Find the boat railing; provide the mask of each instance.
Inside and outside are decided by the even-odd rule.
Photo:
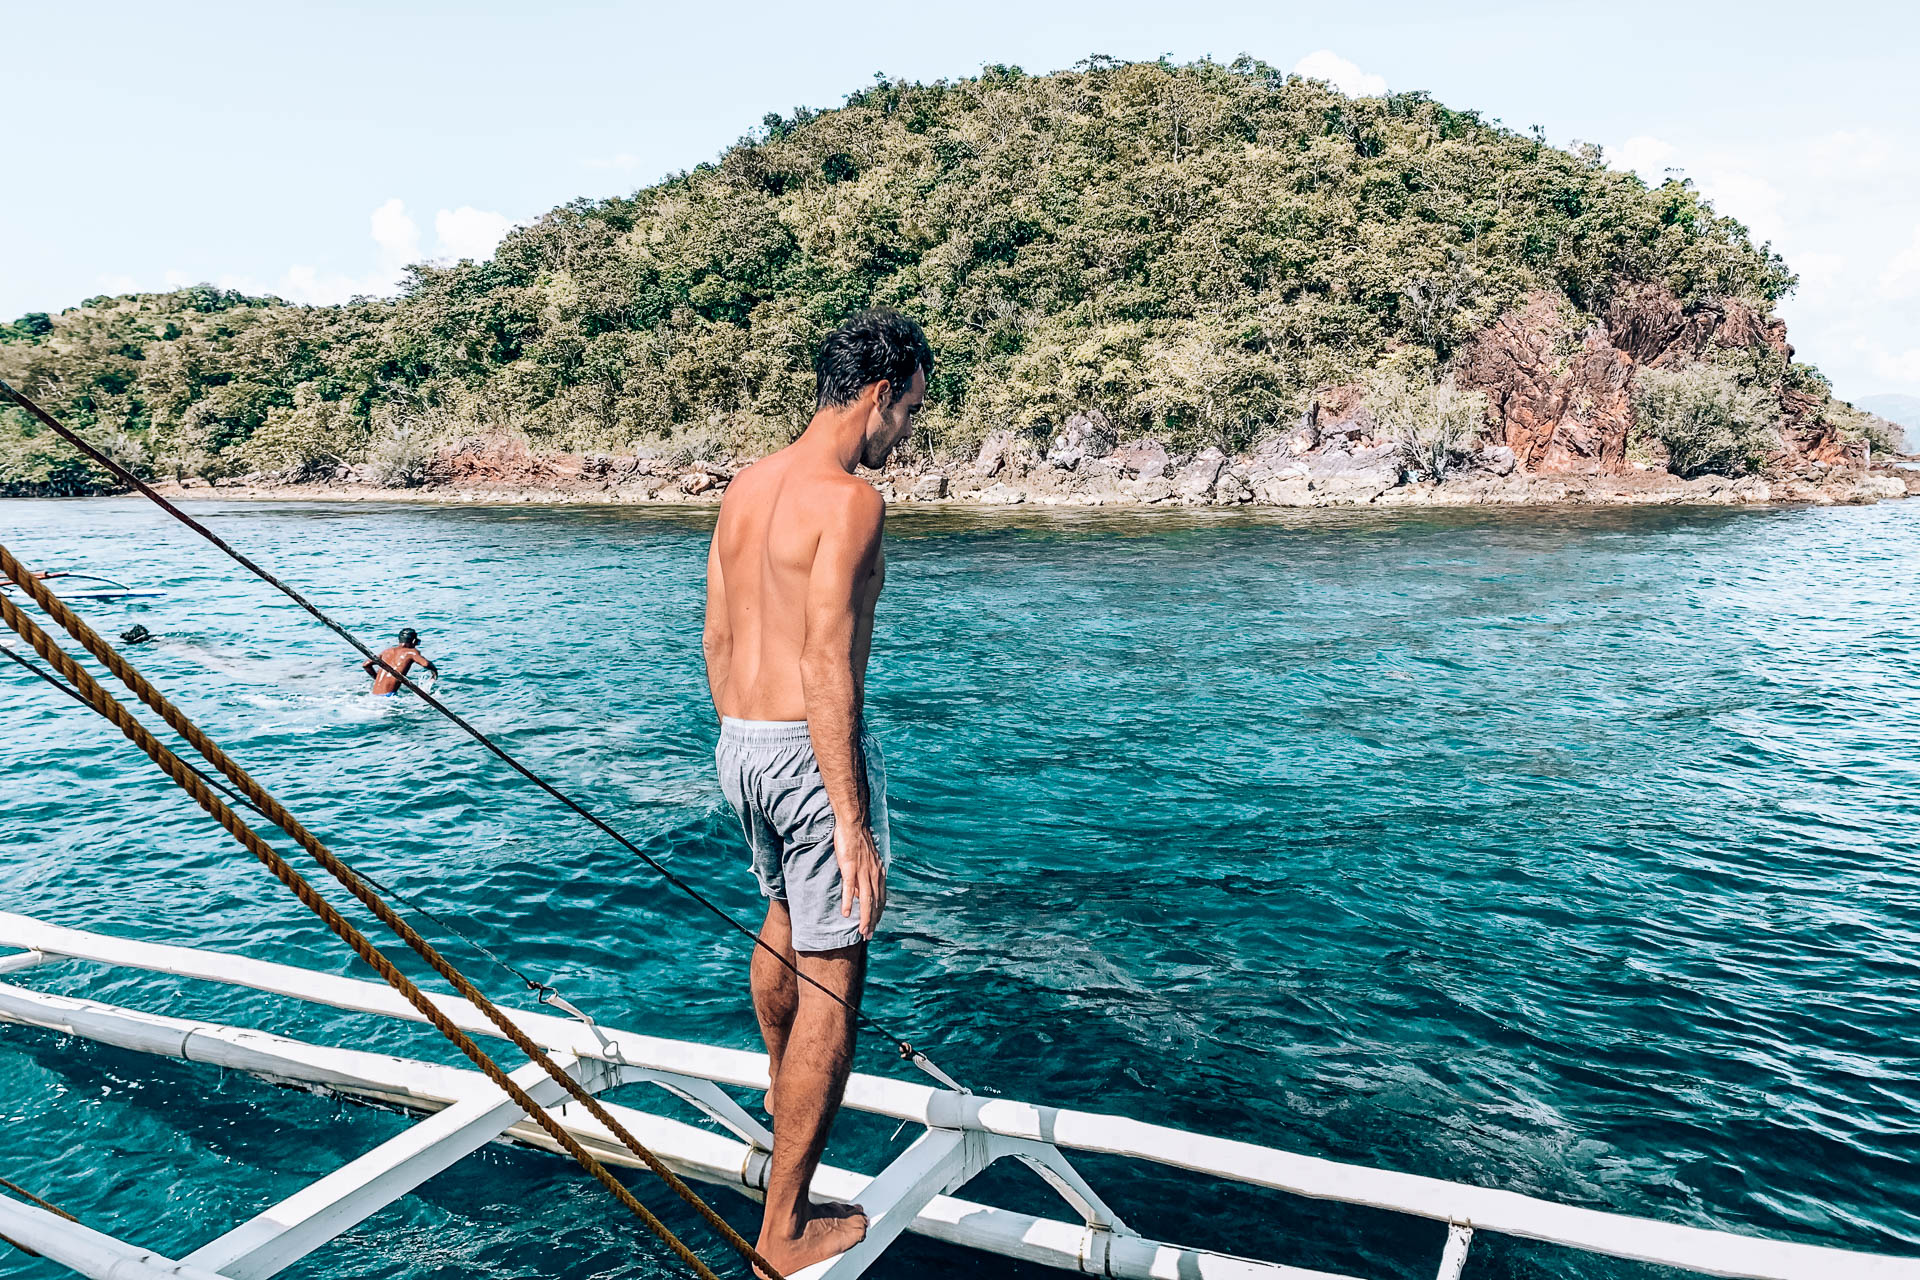
[[[846,1280],[863,1272],[904,1231],[1087,1275],[1252,1280],[1342,1280],[1320,1272],[1145,1238],[1127,1226],[1083,1178],[1066,1153],[1082,1152],[1142,1161],[1251,1186],[1420,1217],[1440,1224],[1438,1280],[1459,1280],[1476,1233],[1494,1233],[1706,1275],[1771,1280],[1920,1280],[1920,1261],[1667,1222],[1560,1203],[1529,1195],[1324,1159],[1115,1116],[973,1095],[875,1075],[855,1074],[846,1091],[847,1108],[920,1126],[915,1142],[874,1177],[823,1165],[815,1194],[864,1204],[872,1224],[863,1246],[803,1272],[796,1280]],[[270,1276],[487,1142],[504,1137],[552,1149],[552,1142],[479,1072],[382,1054],[312,1044],[258,1030],[176,1018],[0,983],[0,1020],[47,1027],[126,1048],[212,1064],[435,1114],[406,1132],[176,1263],[128,1244],[118,1247],[159,1263],[159,1274],[245,1278]],[[510,1017],[593,1092],[643,1082],[664,1088],[705,1114],[723,1133],[610,1103],[609,1109],[682,1174],[759,1194],[772,1137],[726,1090],[766,1090],[765,1055],[624,1031],[538,1011],[513,1009]],[[386,985],[236,955],[107,936],[0,912],[0,974],[60,960],[85,961],[252,989],[347,1011],[418,1022],[421,1015]],[[1031,1216],[956,1198],[950,1194],[997,1160],[1011,1158],[1035,1170],[1070,1207],[1075,1221]],[[72,1225],[0,1196],[0,1232],[55,1257]],[[609,1163],[635,1163],[594,1120],[563,1104],[553,1111],[576,1137]],[[464,999],[440,994],[434,1004],[470,1034],[498,1036],[498,1029]],[[104,1237],[89,1231],[74,1259],[94,1260]],[[563,1098],[550,1080],[525,1078],[548,1086],[544,1106]],[[147,1274],[96,1270],[67,1261],[84,1275]]]

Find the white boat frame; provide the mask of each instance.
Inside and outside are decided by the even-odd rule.
[[[1437,1280],[1460,1280],[1475,1232],[1492,1232],[1713,1276],[1769,1280],[1920,1280],[1920,1259],[1860,1253],[1579,1208],[1510,1192],[1330,1161],[1112,1116],[1050,1108],[856,1073],[847,1087],[846,1107],[921,1127],[913,1143],[874,1177],[823,1165],[813,1189],[821,1198],[861,1201],[872,1220],[868,1239],[853,1250],[797,1274],[794,1280],[853,1280],[905,1231],[1018,1260],[1119,1280],[1348,1280],[1325,1273],[1148,1239],[1126,1227],[1063,1154],[1079,1150],[1135,1159],[1298,1195],[1395,1211],[1445,1224]],[[0,1234],[95,1280],[256,1280],[276,1274],[490,1141],[508,1140],[552,1150],[553,1142],[478,1071],[376,1053],[316,1045],[253,1029],[179,1019],[0,982],[0,1020],[50,1029],[127,1049],[209,1064],[428,1114],[426,1119],[177,1261],[0,1195]],[[771,1136],[725,1089],[766,1090],[765,1055],[620,1031],[535,1011],[508,1009],[516,1023],[593,1093],[642,1081],[664,1088],[706,1114],[724,1133],[618,1105],[607,1109],[680,1174],[758,1197],[764,1185]],[[345,1010],[419,1022],[420,1014],[387,986],[234,955],[106,936],[0,911],[0,975],[59,961],[87,961],[249,988]],[[1037,1217],[958,1199],[949,1194],[1005,1157],[1033,1168],[1071,1208],[1075,1221]],[[601,1161],[632,1167],[640,1162],[533,1065],[515,1078]],[[498,1037],[497,1027],[461,998],[435,995],[436,1006],[470,1034]]]

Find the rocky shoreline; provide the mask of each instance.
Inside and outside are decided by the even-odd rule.
[[[1669,472],[1666,447],[1635,436],[1631,385],[1636,369],[1690,368],[1718,352],[1787,368],[1793,356],[1782,322],[1735,302],[1684,306],[1666,290],[1649,286],[1624,293],[1610,305],[1603,324],[1585,322],[1558,295],[1539,293],[1476,338],[1456,362],[1458,387],[1485,402],[1485,422],[1438,449],[1420,447],[1376,413],[1374,390],[1362,382],[1322,387],[1296,422],[1272,424],[1245,452],[1230,455],[1215,447],[1181,450],[1152,437],[1128,437],[1096,407],[1072,413],[1045,438],[1006,431],[988,435],[970,455],[909,454],[872,477],[893,503],[970,506],[1259,507],[1837,504],[1920,495],[1920,460],[1876,454],[1863,430],[1843,431],[1836,414],[1851,413],[1804,389],[1781,390],[1777,431],[1759,475],[1680,477]],[[713,504],[748,458],[717,457],[700,444],[635,444],[623,455],[537,452],[522,433],[503,431],[412,454],[404,467],[338,464],[327,483],[263,473],[175,491],[247,499],[395,500],[464,503]]]
[[[1530,473],[1517,468],[1509,450],[1491,447],[1439,481],[1408,472],[1391,446],[1317,447],[1303,456],[1290,453],[1285,442],[1233,458],[1211,449],[1183,459],[1151,441],[1133,442],[1094,456],[1077,454],[1070,433],[1043,457],[1023,442],[991,438],[974,459],[911,459],[869,475],[891,503],[916,506],[1185,508],[1454,507],[1460,506],[1854,504],[1920,495],[1920,462],[1834,467],[1815,475],[1682,478],[1633,465],[1612,473]],[[623,505],[710,505],[718,502],[740,464],[597,455],[541,455],[496,443],[442,453],[424,485],[384,488],[346,467],[328,482],[292,483],[269,477],[158,486],[170,496],[252,501],[376,501],[462,504]]]

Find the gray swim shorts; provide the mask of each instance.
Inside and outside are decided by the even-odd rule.
[[[841,880],[834,852],[835,819],[804,721],[753,721],[725,717],[715,756],[724,795],[740,822],[751,852],[751,865],[764,897],[786,901],[792,923],[793,947],[799,951],[827,951],[860,943],[859,903],[848,918],[841,915]],[[890,865],[890,840],[884,759],[873,735],[862,732],[861,741],[867,767],[871,830],[884,869]]]

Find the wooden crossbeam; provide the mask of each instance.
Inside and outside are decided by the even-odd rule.
[[[350,1229],[474,1151],[499,1138],[523,1118],[524,1112],[511,1098],[475,1073],[478,1084],[472,1095],[426,1119],[186,1256],[185,1261],[237,1280],[265,1280]],[[621,1070],[599,1062],[582,1063],[568,1055],[556,1055],[554,1061],[594,1093],[620,1082]],[[542,1106],[550,1106],[568,1095],[538,1064],[527,1064],[511,1077]]]

